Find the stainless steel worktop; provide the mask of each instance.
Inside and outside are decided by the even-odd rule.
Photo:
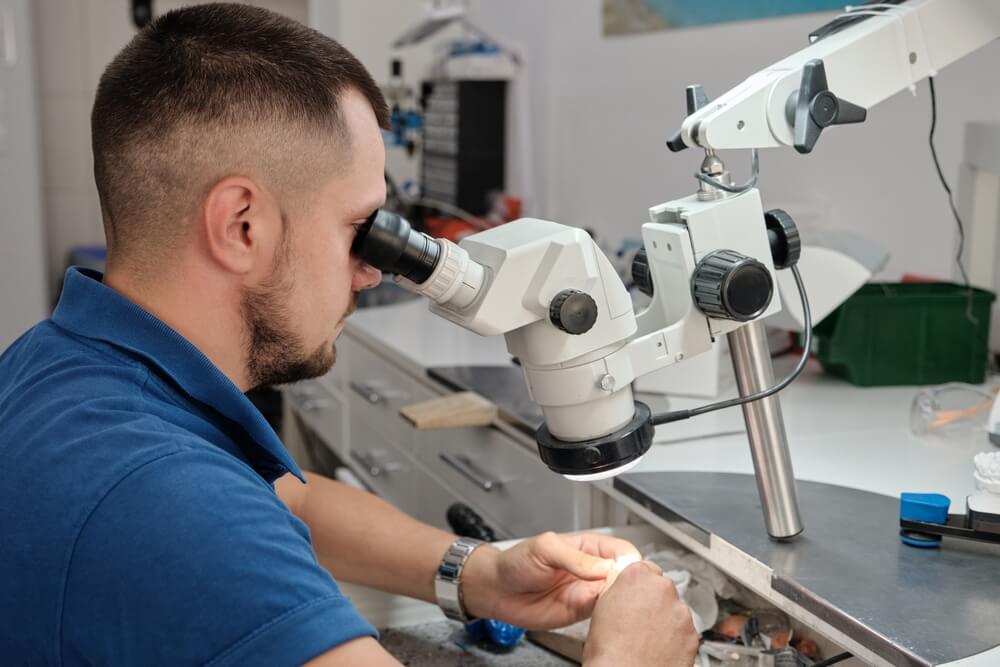
[[[771,541],[765,534],[754,477],[747,475],[698,472],[625,474],[614,480],[614,488],[668,521],[682,521],[698,531],[690,533],[707,546],[712,538],[719,538],[770,569],[772,590],[828,623],[893,665],[939,665],[993,649],[1000,641],[1000,616],[997,612],[1000,582],[994,570],[1000,561],[1000,546],[946,539],[941,549],[921,549],[903,545],[898,538],[898,501],[894,498],[821,483],[798,482],[798,494],[804,520],[811,529],[787,543]]]

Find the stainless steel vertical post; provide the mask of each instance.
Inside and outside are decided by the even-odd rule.
[[[798,505],[793,471],[779,399],[777,395],[742,405],[767,532],[772,538],[780,540],[794,537],[803,530]],[[747,396],[766,389],[774,384],[773,370],[763,323],[751,322],[727,334],[740,396]]]

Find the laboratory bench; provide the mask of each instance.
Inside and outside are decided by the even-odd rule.
[[[364,485],[425,521],[444,527],[447,506],[462,501],[480,513],[500,537],[523,537],[546,530],[575,530],[642,521],[725,572],[730,578],[811,631],[873,665],[1000,665],[1000,577],[991,576],[1000,553],[997,547],[947,539],[940,549],[920,550],[902,545],[898,538],[898,496],[903,491],[939,492],[951,497],[954,511],[962,511],[965,496],[974,491],[972,456],[991,447],[984,436],[952,439],[918,438],[909,432],[909,414],[916,387],[858,388],[824,375],[812,361],[798,380],[780,394],[805,528],[804,534],[785,543],[766,538],[741,411],[733,408],[657,428],[653,446],[641,463],[629,473],[591,484],[571,483],[549,472],[537,457],[531,432],[542,421],[500,337],[481,338],[429,313],[422,300],[356,311],[338,342],[338,363],[328,375],[287,389],[289,409],[311,442],[309,452],[346,465]],[[399,416],[399,407],[456,390],[473,390],[497,404],[500,416],[492,426],[419,431]],[[694,407],[705,399],[669,397],[670,409]],[[780,378],[796,360],[776,359],[775,372]]]

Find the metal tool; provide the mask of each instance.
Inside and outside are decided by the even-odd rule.
[[[974,479],[979,492],[966,497],[966,514],[949,514],[950,499],[942,494],[930,493],[902,493],[900,501],[900,539],[907,545],[923,548],[933,548],[939,546],[944,536],[988,542],[1000,543],[1000,452],[985,452],[977,455],[974,460],[976,468]]]

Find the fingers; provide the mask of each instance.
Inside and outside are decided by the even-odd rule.
[[[578,548],[576,540],[553,533],[545,533],[535,538],[536,555],[550,566],[565,570],[577,577],[586,580],[593,580],[604,579],[614,568],[614,560],[593,555]]]
[[[640,560],[628,564],[622,568],[615,567],[607,578],[601,592],[602,595],[615,584],[616,580],[626,572],[629,572],[628,578],[647,577],[651,575],[662,578],[663,572],[662,568],[653,562],[644,560]],[[672,587],[672,581],[668,579],[668,580]],[[639,568],[634,571],[633,568]]]
[[[579,549],[596,556],[616,560],[625,556],[639,558],[640,554],[637,548],[631,543],[622,539],[594,533],[576,533],[564,536],[573,541]]]
[[[646,560],[642,560],[634,564],[644,567],[655,575],[659,576],[663,576],[663,571],[661,567],[655,563],[651,561]]]

